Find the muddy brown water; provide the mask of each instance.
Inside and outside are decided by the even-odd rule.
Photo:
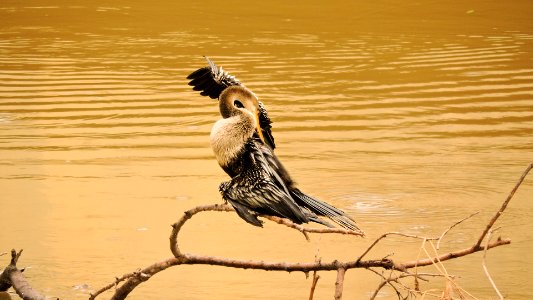
[[[35,288],[62,299],[82,299],[118,276],[171,256],[168,245],[170,226],[184,210],[199,205],[221,202],[217,184],[227,179],[216,163],[208,142],[210,128],[218,118],[216,102],[191,91],[184,77],[205,63],[201,55],[207,55],[250,87],[266,105],[273,122],[278,155],[304,191],[331,202],[355,217],[369,237],[362,239],[338,236],[313,235],[308,243],[299,233],[268,222],[262,230],[248,225],[234,214],[206,213],[191,220],[180,237],[183,252],[270,261],[313,261],[316,255],[325,260],[352,259],[386,230],[434,237],[455,222],[477,211],[481,213],[450,232],[440,248],[441,253],[470,246],[533,158],[533,30],[531,1],[412,2],[375,1],[367,3],[332,1],[238,3],[234,1],[208,1],[188,3],[178,1],[138,2],[24,1],[3,0],[0,7],[0,252],[23,247],[22,265],[29,266],[26,275]],[[134,291],[131,299],[307,299],[310,283],[304,275],[198,266],[181,266],[162,272]],[[532,299],[530,286],[532,261],[533,178],[527,178],[499,222],[499,235],[512,239],[512,244],[488,252],[487,264],[500,290],[509,299]],[[496,298],[482,269],[480,253],[446,264],[447,273],[457,275],[455,282],[479,299]],[[371,295],[381,279],[367,271],[353,270],[346,273],[345,299],[365,299]],[[369,256],[377,259],[390,254],[399,261],[417,257],[421,241],[390,237]],[[332,298],[335,274],[322,272],[315,299]],[[443,289],[446,283],[437,279],[423,288]],[[396,299],[393,291],[385,288],[381,299]]]

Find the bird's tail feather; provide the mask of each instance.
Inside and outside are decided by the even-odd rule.
[[[356,224],[354,219],[353,219],[341,210],[329,204],[314,198],[305,194],[298,189],[294,188],[291,192],[296,201],[301,203],[307,207],[311,211],[318,215],[327,217],[339,225],[347,229],[355,231],[361,231]],[[324,225],[328,226],[327,224]]]

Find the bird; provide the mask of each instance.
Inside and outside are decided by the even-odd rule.
[[[232,206],[242,219],[255,226],[262,227],[263,223],[258,219],[258,215],[270,215],[288,219],[297,224],[313,222],[330,227],[334,227],[331,223],[319,217],[325,217],[346,229],[354,231],[361,231],[353,218],[341,210],[325,202],[306,194],[300,190],[274,152],[275,144],[271,129],[271,121],[264,106],[255,94],[234,77],[217,66],[207,57],[208,66],[193,72],[186,78],[192,80],[188,83],[202,95],[218,100],[220,114],[222,118],[216,121],[210,133],[210,143],[218,163],[231,179],[220,184],[219,189],[223,199]]]

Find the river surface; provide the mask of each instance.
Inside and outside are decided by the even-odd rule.
[[[444,3],[429,1],[406,3],[399,1],[309,1],[299,4],[287,1],[264,1],[252,5],[231,1],[1,1],[0,8],[0,253],[15,248],[25,250],[18,265],[27,266],[26,276],[38,291],[64,299],[87,299],[88,293],[113,281],[115,277],[172,256],[167,245],[171,226],[187,208],[221,202],[217,184],[228,179],[212,155],[208,139],[211,126],[219,117],[216,101],[198,95],[187,86],[186,75],[205,64],[205,54],[250,87],[268,107],[278,147],[275,151],[303,190],[335,205],[354,216],[368,237],[312,235],[309,243],[297,232],[269,222],[261,229],[249,225],[232,213],[204,213],[193,218],[180,236],[181,249],[189,253],[271,261],[313,261],[317,255],[324,261],[354,259],[377,237],[387,231],[438,237],[449,225],[477,211],[481,212],[451,231],[441,243],[440,254],[472,245],[491,216],[495,213],[533,157],[533,1],[451,1]],[[307,299],[311,282],[302,273],[279,273],[204,266],[181,266],[165,270],[134,291],[130,299]],[[492,250],[487,254],[487,265],[500,291],[509,299],[532,299],[533,261],[533,177],[527,178],[496,225],[501,227],[496,234],[512,240],[512,244]],[[479,299],[497,298],[482,270],[481,253],[445,264],[457,284]],[[422,241],[395,237],[382,242],[367,258],[416,259]],[[347,271],[344,295],[346,299],[367,299],[377,287],[381,278],[365,270]],[[332,299],[335,274],[322,272],[314,299]],[[422,283],[423,289],[445,289],[445,281],[435,278],[431,284]],[[396,299],[393,289],[384,289],[379,299]],[[8,264],[9,256],[1,256],[0,267]],[[433,266],[423,270],[438,273]]]

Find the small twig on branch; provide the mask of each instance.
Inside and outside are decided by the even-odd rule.
[[[93,300],[94,299],[100,294],[113,287],[118,285],[121,282],[125,280],[134,276],[138,276],[141,273],[140,270],[133,272],[125,274],[124,275],[120,277],[116,277],[115,281],[94,292],[90,294],[89,300]]]
[[[389,232],[384,234],[383,234],[375,240],[374,241],[359,257],[356,261],[358,262],[361,261],[364,256],[369,253],[372,248],[380,241],[385,238],[391,235],[395,235],[405,237],[418,239],[427,240],[435,240],[438,238],[429,238],[421,236],[416,235],[412,235],[399,232]]]
[[[456,226],[469,219],[478,214],[479,214],[479,211],[478,211],[464,218],[450,226],[444,231],[438,239],[436,247],[437,250],[440,249],[440,242],[449,231]]]
[[[496,221],[506,208],[508,204],[523,181],[529,172],[533,167],[533,163],[531,163],[525,170],[513,189],[511,191],[507,198],[504,202],[501,207],[496,213],[487,225],[478,240],[474,246],[475,248],[479,248],[483,240]]]
[[[423,295],[427,292],[422,292],[415,288],[409,288],[402,284],[401,285],[399,280],[404,278],[411,277],[425,281],[430,281],[423,277],[446,277],[442,274],[428,273],[414,273],[404,272],[397,275],[393,277],[391,272],[388,278],[382,274],[372,269],[367,270],[371,271],[382,278],[382,280],[370,298],[370,300],[374,300],[378,295],[380,291],[384,286],[388,285],[393,288],[399,298],[402,299],[403,296],[398,288],[393,283],[399,283],[400,287],[407,291],[408,295],[411,294],[416,294]]]
[[[337,271],[337,278],[335,284],[335,290],[334,299],[337,300],[343,299],[342,298],[343,288],[345,273],[346,273],[346,269],[341,267]]]
[[[314,292],[319,279],[320,279],[320,277],[317,272],[318,271],[313,271],[313,275],[311,288],[310,291],[309,300],[313,300],[314,296]]]
[[[302,225],[294,223],[288,219],[278,217],[274,216],[265,215],[261,215],[261,217],[268,219],[276,223],[287,226],[287,227],[295,229],[303,233],[306,239],[309,241],[309,237],[307,233],[332,233],[349,235],[364,236],[364,233],[359,231],[350,230],[342,228],[307,228]]]
[[[492,278],[488,270],[486,263],[486,255],[488,247],[488,245],[490,241],[492,233],[498,229],[496,228],[497,229],[493,229],[489,230],[487,237],[487,240],[484,248],[482,264],[484,271],[492,286],[495,291],[500,299],[504,299],[503,295],[500,292]]]
[[[382,274],[371,268],[367,269],[376,274],[382,278],[382,280],[372,295],[371,294],[370,300],[374,300],[377,296],[378,295],[380,290],[387,284],[394,289],[399,298],[400,296],[401,298],[401,292],[397,289],[398,288],[391,283],[393,282],[397,282],[400,276],[392,278],[392,274],[387,278]]]
[[[430,265],[436,262],[440,261],[444,261],[460,257],[484,250],[481,248],[472,246],[464,249],[448,253],[432,258],[423,259],[404,262],[395,266],[399,270],[401,271],[412,268],[416,266],[420,267]],[[488,243],[488,249],[504,245],[510,244],[512,240],[506,239],[501,239],[494,242]]]
[[[460,293],[459,294],[460,299],[464,298],[462,295],[463,292],[467,294],[472,298],[475,299],[475,297],[459,286],[457,284],[454,280],[454,277],[448,273],[444,265],[440,260],[435,260],[437,261],[433,261],[433,264],[438,271],[446,278],[446,284],[447,290],[446,288],[445,294],[452,291],[456,291]],[[430,240],[429,244],[436,258],[438,258],[438,252],[436,248]],[[423,250],[430,259],[432,257],[424,246]],[[450,297],[443,297],[444,299],[448,299]]]

